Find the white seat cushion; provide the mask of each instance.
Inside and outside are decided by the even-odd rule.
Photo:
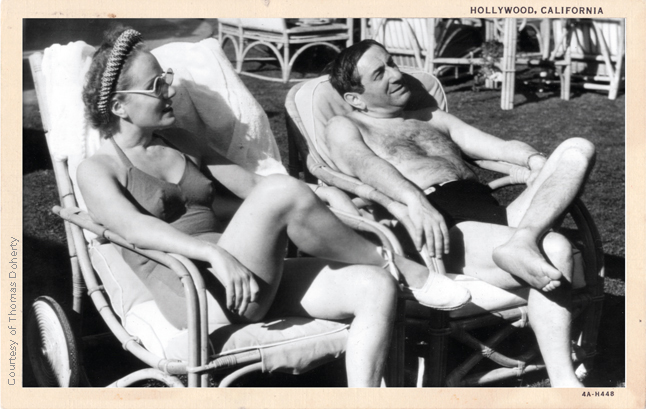
[[[263,350],[263,361],[267,371],[279,369],[286,370],[296,373],[306,370],[322,361],[334,358],[345,351],[348,324],[330,321],[296,317],[290,317],[268,323],[263,322],[246,325],[225,325],[209,323],[213,351],[219,355],[259,348]],[[115,313],[119,316],[126,331],[140,340],[141,344],[152,353],[168,359],[186,360],[188,351],[188,333],[186,329],[178,329],[165,319],[153,299],[152,295],[122,258],[121,250],[118,246],[108,243],[89,248],[92,263],[102,281]],[[216,302],[211,295],[207,294],[207,305],[212,305]]]
[[[124,260],[122,256],[122,249],[118,246],[108,243],[106,244],[98,244],[92,245],[89,249],[90,259],[95,270],[100,277],[105,290],[109,297],[110,302],[115,312],[123,323],[126,315],[135,305],[147,302],[153,300],[153,296]]]

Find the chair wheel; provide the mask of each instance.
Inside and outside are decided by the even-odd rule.
[[[80,356],[75,336],[63,310],[55,300],[47,296],[41,296],[34,301],[27,321],[26,338],[28,353],[35,377],[39,386],[48,387],[80,387],[81,375]]]

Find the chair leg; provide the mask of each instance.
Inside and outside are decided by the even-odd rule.
[[[404,387],[404,366],[405,358],[404,354],[405,346],[405,300],[399,298],[397,305],[397,312],[388,359],[386,370],[384,375],[387,387]]]
[[[429,344],[424,358],[427,370],[424,371],[424,378],[422,384],[424,386],[438,387],[444,386],[445,382],[448,351],[448,342],[451,331],[448,320],[448,313],[434,310],[429,310],[428,325],[427,329],[429,338]]]
[[[596,349],[603,304],[603,295],[600,295],[593,298],[584,315],[583,319],[584,325],[581,337],[581,346],[585,354],[583,366],[588,373],[592,369],[594,357],[598,354]]]
[[[570,99],[571,79],[571,61],[565,67],[561,84],[561,99],[567,101]]]
[[[617,97],[619,86],[619,82],[616,78],[612,78],[609,87],[609,99],[614,101]]]
[[[299,151],[296,140],[297,136],[294,134],[296,126],[291,118],[286,114],[287,127],[288,149],[288,169],[289,175],[298,179],[300,177],[300,173],[303,169],[303,165],[299,155]]]
[[[509,110],[513,109],[513,101],[515,89],[515,76],[516,54],[517,32],[516,19],[505,19],[504,26],[504,52],[502,66],[503,79],[501,97],[501,109],[505,110]]]
[[[285,84],[289,82],[290,71],[290,67],[289,63],[290,59],[289,54],[290,56],[290,51],[289,42],[288,42],[284,44],[284,55],[282,64],[281,69],[282,67],[282,79]]]
[[[617,41],[618,47],[616,55],[617,55],[617,63],[615,69],[615,74],[611,83],[611,87],[609,95],[609,99],[613,100],[616,99],[619,89],[622,83],[622,74],[624,61],[625,49],[625,22],[626,21],[622,20],[619,26],[618,38]]]

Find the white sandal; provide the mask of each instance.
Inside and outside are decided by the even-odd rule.
[[[455,310],[460,308],[470,301],[471,295],[468,289],[459,285],[447,277],[441,274],[429,271],[429,275],[427,280],[421,288],[413,288],[400,284],[400,288],[406,292],[410,292],[417,301],[421,304],[428,307],[439,310],[448,311]],[[377,249],[386,262],[382,268],[387,269],[400,283],[400,274],[393,260],[393,253],[388,249],[379,246]]]

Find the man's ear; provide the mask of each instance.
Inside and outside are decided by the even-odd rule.
[[[124,106],[118,98],[113,98],[111,102],[110,103],[111,112],[115,115],[121,118],[127,118],[127,113]]]
[[[348,92],[343,95],[345,101],[349,104],[356,109],[361,111],[365,110],[366,105],[362,99],[360,94],[356,92]]]

